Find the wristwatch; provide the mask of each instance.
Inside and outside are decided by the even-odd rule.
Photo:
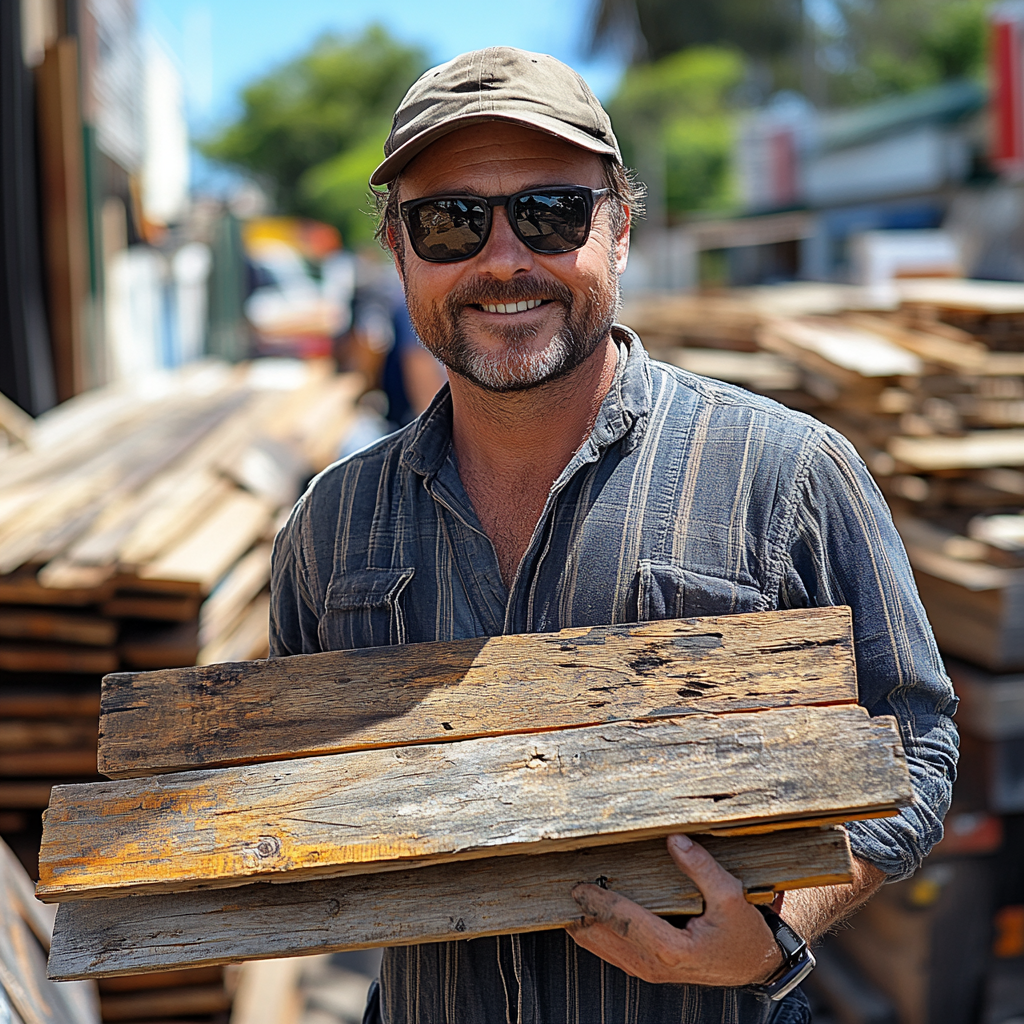
[[[768,996],[772,1001],[780,1001],[807,977],[817,964],[805,940],[800,936],[769,906],[761,904],[755,904],[757,910],[761,912],[783,954],[783,965],[766,983],[746,986],[759,994]]]

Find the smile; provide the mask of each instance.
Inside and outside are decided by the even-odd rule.
[[[479,308],[488,313],[501,314],[512,314],[533,309],[545,303],[548,300],[536,299],[525,300],[514,303],[481,304]]]

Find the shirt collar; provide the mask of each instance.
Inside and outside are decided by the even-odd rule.
[[[599,411],[593,430],[574,461],[588,461],[599,456],[603,450],[625,438],[625,450],[632,450],[642,437],[652,402],[652,388],[648,356],[636,334],[623,325],[613,325],[612,336],[619,350],[619,358],[612,383]],[[452,434],[452,406],[449,386],[445,384],[411,428],[403,445],[402,462],[411,471],[428,478],[436,475],[448,456]]]

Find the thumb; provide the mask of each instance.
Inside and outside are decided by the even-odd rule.
[[[740,880],[726,871],[705,848],[686,835],[679,834],[668,837],[667,848],[679,869],[692,880],[705,899],[705,912],[736,900],[744,901],[743,888]]]

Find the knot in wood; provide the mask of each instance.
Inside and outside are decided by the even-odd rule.
[[[256,867],[260,862],[280,856],[281,851],[281,844],[278,838],[271,836],[259,836],[256,841],[243,847],[242,854],[245,864],[249,867]]]

